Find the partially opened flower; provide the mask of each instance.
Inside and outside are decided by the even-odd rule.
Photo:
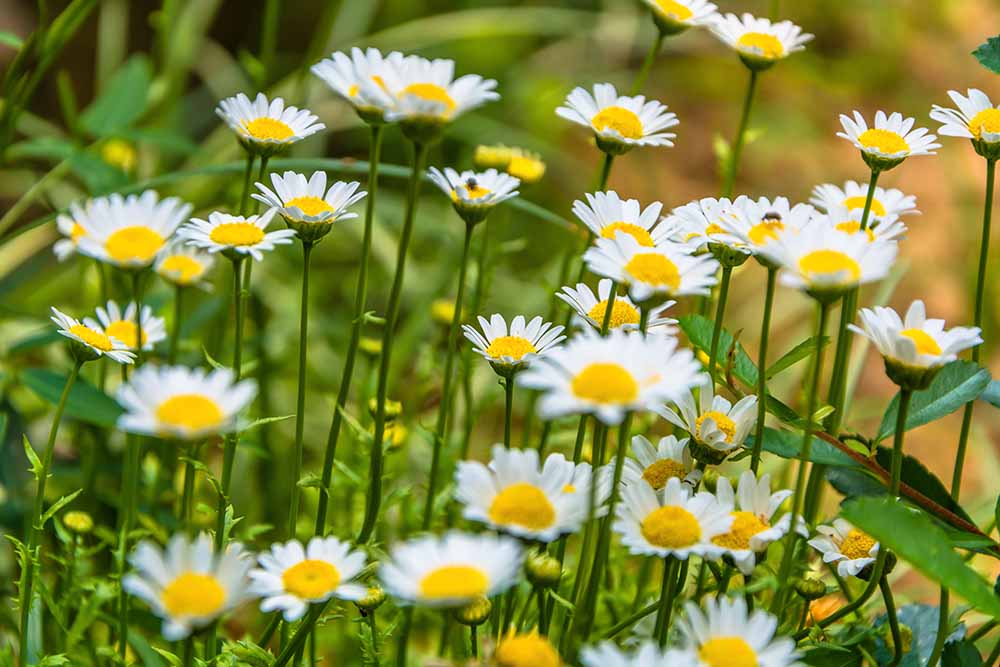
[[[185,241],[179,237],[174,240],[160,253],[155,264],[154,269],[163,279],[177,286],[182,287],[195,285],[209,290],[210,284],[203,279],[213,267],[215,262],[215,255],[194,247],[187,245]]]
[[[556,109],[557,115],[587,128],[593,132],[599,148],[610,155],[622,155],[637,146],[672,146],[676,134],[665,130],[680,124],[675,113],[667,111],[667,106],[655,100],[647,100],[644,95],[630,96],[619,96],[615,87],[610,82],[594,85],[593,94],[582,87],[575,88],[566,98],[565,105]]]
[[[619,232],[630,235],[643,247],[652,247],[666,241],[668,237],[668,227],[658,226],[662,203],[654,202],[644,209],[638,201],[633,199],[622,200],[615,191],[585,193],[586,201],[576,200],[573,204],[573,213],[589,230],[597,238],[614,239]]]
[[[934,105],[930,114],[931,118],[943,124],[938,131],[940,135],[970,138],[978,153],[989,159],[997,159],[1000,155],[1000,105],[994,105],[990,99],[982,90],[968,88],[966,96],[956,91],[949,91],[948,95],[956,105],[957,109]]]
[[[492,168],[504,171],[508,174],[526,184],[536,183],[543,177],[546,171],[546,165],[539,154],[519,147],[510,147],[503,144],[496,145],[480,145],[476,147],[474,162],[477,167],[483,169]]]
[[[718,464],[733,451],[740,448],[756,422],[757,397],[752,395],[745,396],[734,404],[725,398],[714,393],[712,381],[708,380],[697,388],[697,399],[692,391],[686,392],[675,400],[676,410],[663,405],[657,407],[657,411],[663,418],[692,435],[693,457],[707,463]]]
[[[898,111],[887,116],[885,112],[880,110],[876,113],[873,126],[869,128],[865,118],[857,111],[853,111],[853,119],[845,115],[840,115],[840,121],[844,131],[836,134],[853,143],[861,152],[866,163],[873,171],[887,171],[902,163],[907,157],[921,155],[931,155],[941,145],[935,142],[937,137],[923,128],[913,129],[915,122],[914,118],[904,118]]]
[[[651,10],[654,21],[661,32],[665,35],[677,34],[695,26],[706,26],[718,19],[717,6],[707,0],[643,0],[644,4]]]
[[[758,256],[760,248],[778,239],[780,235],[787,233],[799,233],[812,221],[817,212],[810,204],[797,204],[792,206],[786,197],[778,197],[771,199],[764,197],[755,200],[745,196],[739,196],[733,203],[733,210],[735,214],[724,219],[719,223],[727,232],[738,239]]]
[[[501,638],[494,653],[493,659],[497,667],[560,667],[563,663],[558,652],[546,637],[540,635],[536,632],[526,633],[516,633],[512,631]]]
[[[836,518],[830,526],[817,526],[818,535],[807,543],[820,552],[825,563],[836,563],[838,574],[843,577],[850,576],[857,576],[874,564],[880,547],[878,542],[843,519]]]
[[[265,232],[278,209],[272,208],[260,215],[246,216],[235,216],[216,211],[211,213],[207,220],[194,218],[178,231],[179,236],[187,241],[189,245],[204,249],[211,253],[222,253],[233,261],[241,260],[248,255],[259,262],[263,259],[263,253],[273,250],[277,245],[291,244],[296,234],[291,228],[269,232]]]
[[[578,283],[575,289],[565,285],[556,296],[574,309],[582,322],[596,330],[601,330],[607,312],[613,281],[607,277],[599,280],[597,296],[585,283]],[[619,295],[615,298],[609,321],[609,329],[638,330],[641,320],[640,310],[627,296]],[[675,305],[676,301],[667,301],[650,309],[646,330],[662,335],[672,335],[676,333],[677,320],[662,316],[665,311]]]
[[[135,356],[124,342],[108,335],[97,326],[89,326],[71,317],[52,307],[50,320],[59,327],[58,333],[70,339],[70,350],[75,359],[81,363],[105,356],[120,364],[129,364],[134,363]]]
[[[813,190],[811,202],[820,209],[828,213],[841,207],[845,208],[852,214],[862,214],[865,206],[869,189],[867,184],[851,180],[845,182],[842,188],[834,184],[818,184]],[[877,186],[872,197],[868,225],[873,226],[882,219],[921,213],[916,207],[916,196],[908,195],[897,189],[888,189]]]
[[[69,208],[68,213],[60,213],[56,218],[57,229],[63,237],[54,244],[53,249],[55,255],[60,262],[67,259],[76,252],[81,238],[86,234],[86,229],[76,220],[81,217],[82,208],[79,203],[72,203]]]
[[[255,184],[260,193],[253,193],[253,198],[274,209],[296,233],[303,242],[314,243],[327,234],[334,223],[356,218],[359,214],[348,211],[350,207],[365,197],[367,193],[360,189],[360,182],[336,181],[328,189],[326,172],[316,171],[310,177],[287,170],[283,175],[271,174],[272,191],[262,183]]]
[[[709,596],[703,600],[704,611],[695,601],[685,604],[685,618],[679,619],[681,638],[676,664],[694,667],[801,667],[795,641],[789,638],[776,637],[779,619],[762,610],[748,611],[746,600],[741,596],[730,598]]]
[[[686,245],[695,250],[708,249],[723,267],[734,268],[744,263],[751,253],[751,248],[738,237],[729,232],[729,227],[739,218],[739,213],[730,199],[705,198],[674,208],[662,223],[669,231],[669,236],[672,241]]]
[[[388,68],[398,68],[402,66],[403,54],[394,51],[384,56],[378,49],[370,47],[364,50],[354,47],[349,55],[343,52],[332,53],[330,57],[315,64],[310,68],[312,73],[323,81],[338,96],[350,104],[365,122],[376,124],[384,122],[385,113],[393,108],[394,100],[386,88],[385,73]]]
[[[482,332],[469,325],[462,325],[465,337],[473,344],[475,351],[487,359],[497,372],[502,375],[521,370],[537,357],[545,354],[554,348],[565,339],[562,326],[544,322],[540,315],[527,322],[523,316],[518,315],[511,320],[509,327],[501,314],[493,314],[489,320],[479,315],[478,320]]]
[[[746,66],[752,70],[760,71],[771,67],[778,61],[793,53],[804,49],[804,45],[812,39],[813,35],[803,32],[799,26],[787,20],[774,23],[765,18],[757,18],[747,12],[740,16],[730,13],[719,17],[711,23],[710,27],[715,36],[736,51]]]
[[[626,458],[622,479],[625,485],[643,482],[658,491],[664,488],[669,480],[675,478],[682,481],[694,470],[694,461],[689,450],[689,438],[679,440],[673,435],[662,437],[655,446],[645,436],[637,435],[632,437],[631,450],[634,458]]]
[[[225,121],[236,134],[238,140],[248,152],[265,156],[275,155],[295,143],[324,129],[325,125],[319,122],[317,117],[308,110],[286,105],[282,97],[277,97],[270,101],[263,93],[259,93],[252,102],[244,93],[222,100],[216,109],[216,114]]]
[[[880,219],[871,220],[864,230],[860,229],[863,212],[856,209],[850,210],[843,206],[839,205],[830,208],[828,213],[814,215],[814,224],[817,230],[824,227],[832,228],[850,235],[862,234],[868,238],[869,242],[884,241],[898,241],[904,238],[908,230],[905,224],[895,215],[890,215]]]
[[[154,190],[146,190],[142,194],[125,197],[116,194],[91,200],[88,205],[77,209],[75,220],[86,232],[78,238],[78,249],[82,253],[114,266],[125,269],[142,269],[151,265],[177,229],[190,213],[191,206],[174,197],[161,200]]]
[[[136,313],[136,302],[130,302],[123,311],[116,302],[109,300],[104,308],[98,307],[96,311],[98,322],[88,319],[84,321],[91,329],[102,329],[106,335],[121,341],[132,351],[137,350]],[[154,315],[150,306],[146,305],[142,309],[141,318],[142,350],[152,350],[156,344],[167,338],[165,320]]]
[[[172,537],[164,551],[150,541],[140,541],[128,559],[137,572],[124,576],[122,587],[128,593],[145,601],[156,615],[163,619],[163,637],[171,642],[184,639],[194,631],[207,626],[249,598],[247,573],[252,563],[240,544],[234,542],[221,554],[215,552],[211,536],[202,533],[192,541],[185,535],[179,534]]]
[[[457,213],[468,224],[473,225],[485,219],[495,206],[519,195],[517,188],[520,183],[518,179],[492,169],[477,173],[469,170],[459,173],[450,168],[445,168],[443,172],[433,166],[429,171],[430,180],[449,196]]]

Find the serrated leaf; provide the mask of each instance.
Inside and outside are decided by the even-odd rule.
[[[102,427],[113,427],[123,411],[115,400],[83,379],[78,377],[70,391],[65,408],[65,416]],[[19,376],[22,383],[51,404],[58,404],[68,376],[50,370],[38,368],[30,368],[21,372]]]
[[[289,415],[270,417],[260,418],[248,424],[245,428],[241,429],[241,434],[264,425],[284,421],[296,416],[293,414]]]
[[[763,449],[766,451],[787,459],[801,459],[802,434],[788,431],[765,427]],[[857,463],[847,455],[826,441],[814,437],[811,445],[809,461],[831,466],[857,467]],[[747,446],[752,447],[753,439],[750,435]]]
[[[991,380],[989,372],[974,362],[962,360],[958,360],[948,364],[940,371],[926,390],[914,392],[907,417],[906,426],[907,430],[932,422],[957,410],[970,401],[977,399],[987,387]],[[894,434],[899,402],[898,393],[892,400],[883,417],[876,440],[880,441]]]
[[[1000,74],[1000,36],[988,38],[987,42],[981,45],[972,53],[981,64],[995,73]]]
[[[136,55],[127,60],[108,82],[103,92],[80,116],[81,125],[93,135],[102,137],[115,136],[117,132],[133,125],[145,112],[149,90],[152,80],[152,65],[145,55]]]
[[[72,493],[62,497],[50,506],[48,510],[43,513],[39,526],[41,528],[54,516],[63,508],[72,502],[78,496],[82,493],[83,489],[79,489]]]
[[[30,442],[27,435],[25,433],[22,438],[24,451],[27,458],[28,458],[30,465],[29,469],[36,481],[41,479],[43,474],[44,469],[42,463]]]
[[[786,353],[768,367],[766,371],[766,378],[770,379],[799,362],[811,356],[815,352],[816,346],[816,337],[812,336],[801,342]],[[821,346],[826,346],[830,341],[830,336],[823,336],[821,340]]]

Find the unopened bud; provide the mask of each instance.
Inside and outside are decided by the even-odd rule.
[[[528,558],[525,567],[528,580],[535,586],[539,588],[549,588],[553,589],[557,587],[562,576],[562,569],[561,565],[557,559],[545,553],[538,553]]]
[[[826,586],[822,581],[812,578],[805,578],[793,580],[793,586],[797,594],[807,601],[816,600],[825,596],[827,592]]]
[[[492,604],[488,598],[481,596],[464,607],[458,608],[454,613],[455,619],[463,625],[470,626],[478,626],[485,622],[490,616],[492,609]]]
[[[385,404],[385,417],[387,421],[391,422],[401,414],[402,410],[402,402],[386,399]],[[377,411],[377,399],[373,398],[368,400],[368,408],[370,413],[373,418],[376,417]]]
[[[355,604],[361,611],[369,613],[375,610],[382,605],[386,598],[384,590],[379,585],[375,585],[368,588],[365,596],[356,601]]]
[[[94,524],[91,515],[86,512],[80,511],[69,511],[64,514],[62,518],[63,522],[67,529],[78,534],[88,534],[93,530]]]

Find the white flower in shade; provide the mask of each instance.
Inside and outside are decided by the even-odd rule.
[[[195,285],[209,290],[211,286],[204,278],[215,264],[215,255],[188,245],[180,238],[176,238],[160,253],[153,268],[164,280],[181,287]]]
[[[719,224],[740,241],[756,253],[760,247],[775,241],[781,234],[801,232],[813,219],[818,214],[810,204],[797,204],[792,206],[786,197],[778,197],[771,199],[764,197],[755,200],[745,196],[740,196],[732,203],[735,215],[722,220]]]
[[[839,205],[832,208],[825,214],[817,214],[814,218],[814,224],[817,229],[825,227],[834,229],[850,235],[860,234],[867,237],[870,242],[880,241],[898,241],[904,238],[908,230],[905,224],[895,215],[887,216],[881,219],[870,218],[867,226],[862,232],[861,221],[864,211],[850,210],[843,206]]]
[[[562,334],[564,327],[560,325],[554,326],[550,323],[544,322],[541,316],[537,316],[528,322],[520,314],[511,320],[509,327],[501,314],[493,314],[488,321],[482,316],[477,317],[483,333],[468,325],[462,326],[466,338],[473,344],[475,351],[487,359],[490,363],[508,370],[520,370],[538,356],[546,354],[566,338]]]
[[[699,365],[689,349],[679,349],[676,338],[614,329],[604,338],[599,333],[586,330],[565,345],[551,351],[518,377],[522,385],[541,391],[540,414],[546,419],[572,414],[592,414],[607,425],[619,424],[628,411],[651,409],[667,400],[674,400],[700,381]]]
[[[441,536],[423,536],[395,545],[390,551],[389,558],[380,564],[379,577],[386,590],[399,604],[435,607],[461,607],[481,597],[492,597],[507,590],[516,583],[520,574],[523,558],[521,546],[515,538],[484,534],[476,535],[454,531]]]
[[[298,222],[317,223],[332,221],[341,221],[358,217],[358,213],[348,212],[348,208],[365,197],[367,193],[359,190],[360,182],[334,182],[327,190],[327,176],[325,172],[319,171],[315,172],[307,179],[305,175],[289,171],[281,175],[274,173],[270,175],[273,190],[258,182],[256,186],[260,193],[254,193],[252,197],[270,207],[278,209],[278,213],[285,219]]]
[[[730,452],[742,446],[744,441],[756,422],[757,397],[752,395],[743,397],[735,405],[723,397],[714,393],[712,380],[706,380],[697,390],[697,400],[692,391],[686,392],[676,399],[676,410],[660,405],[656,411],[666,420],[689,433],[696,442],[719,452]]]
[[[269,232],[265,231],[278,210],[273,208],[262,214],[245,217],[231,215],[216,211],[211,213],[207,220],[194,218],[178,231],[179,236],[187,241],[189,245],[204,249],[211,253],[221,252],[231,259],[240,259],[247,255],[258,261],[263,260],[263,253],[273,250],[275,246],[292,243],[296,233],[292,228]]]
[[[474,224],[483,220],[496,205],[518,196],[519,179],[491,168],[481,173],[469,170],[459,173],[451,168],[445,168],[443,172],[435,167],[429,169],[430,180],[449,196],[457,213],[468,223]]]
[[[676,664],[683,667],[802,667],[793,639],[775,636],[778,625],[777,618],[762,610],[748,611],[746,601],[742,596],[731,598],[709,596],[703,600],[704,611],[693,601],[685,605],[685,617],[678,621],[681,638]]]
[[[676,208],[665,218],[663,223],[669,230],[671,240],[698,249],[712,245],[721,245],[747,254],[751,251],[739,238],[730,233],[729,228],[738,217],[738,213],[732,201],[728,199],[703,198]]]
[[[716,37],[736,51],[747,66],[756,70],[764,69],[793,53],[804,49],[804,45],[812,39],[813,35],[803,32],[799,26],[787,20],[774,23],[765,18],[757,18],[747,12],[740,16],[731,13],[721,16],[711,24],[710,29]]]
[[[613,281],[607,277],[599,280],[597,296],[585,283],[577,283],[576,289],[566,286],[556,296],[574,309],[578,316],[578,320],[597,330],[601,330],[608,306]],[[641,317],[640,311],[627,296],[619,295],[615,298],[609,322],[609,329],[638,330]],[[675,305],[676,301],[667,301],[650,309],[647,331],[663,335],[673,335],[677,332],[675,319],[661,316],[665,311]]]
[[[915,122],[914,118],[904,118],[901,113],[895,112],[887,116],[884,111],[879,110],[876,114],[873,126],[869,128],[865,118],[857,111],[853,111],[853,118],[842,114],[839,119],[844,131],[838,132],[837,136],[847,139],[859,149],[869,166],[877,170],[887,170],[897,165],[910,156],[934,154],[934,149],[939,148],[941,144],[935,143],[936,137],[925,128],[913,129]]]
[[[274,544],[269,551],[258,555],[259,568],[249,571],[251,594],[261,597],[261,612],[281,610],[286,621],[291,622],[302,617],[311,603],[323,602],[331,598],[358,600],[367,595],[367,587],[354,580],[364,567],[366,558],[364,552],[351,550],[350,545],[334,537],[312,537],[305,547],[297,540]]]
[[[851,180],[845,182],[842,188],[834,184],[819,184],[813,189],[811,202],[820,209],[828,213],[841,207],[846,209],[851,213],[863,214],[869,188],[867,184]],[[897,189],[888,189],[877,186],[872,199],[869,220],[870,224],[890,217],[917,214],[921,213],[916,207],[916,196],[908,195]]]
[[[88,318],[84,320],[85,324],[92,329],[103,330],[106,335],[121,341],[132,351],[137,350],[136,321],[136,302],[130,302],[123,311],[116,302],[109,300],[104,308],[98,307],[96,311],[98,323]],[[156,344],[167,338],[165,322],[163,318],[154,316],[150,306],[146,305],[142,308],[141,318],[142,350],[152,350]]]
[[[312,66],[310,71],[323,81],[335,94],[352,105],[362,118],[370,122],[381,122],[385,114],[394,106],[394,99],[387,91],[385,81],[385,71],[389,68],[398,68],[402,66],[403,56],[400,52],[392,52],[384,56],[379,50],[371,47],[364,50],[356,47],[351,50],[350,55],[343,52],[335,52],[329,57]]]
[[[455,78],[455,61],[446,59],[429,60],[418,56],[408,56],[398,61],[384,61],[389,65],[381,74],[387,91],[394,99],[394,106],[384,115],[388,121],[426,121],[434,123],[442,123],[451,121],[468,111],[500,98],[495,90],[497,83],[494,79],[484,79],[478,75],[470,74]]]
[[[221,616],[249,598],[247,573],[252,563],[240,544],[233,543],[221,554],[215,553],[211,536],[202,533],[191,542],[183,533],[173,536],[164,551],[150,541],[140,541],[128,559],[137,572],[124,576],[121,587],[128,593],[145,601],[155,613],[163,619],[162,633],[165,639],[172,641],[184,639],[195,630],[208,626]]]
[[[707,254],[693,255],[690,246],[668,242],[651,248],[640,245],[632,236],[618,233],[614,239],[601,238],[584,253],[584,260],[589,270],[599,276],[607,277],[629,288],[629,294],[633,302],[640,304],[677,296],[708,294],[711,286],[715,284],[718,262]]]
[[[645,555],[663,558],[669,556],[685,560],[692,554],[711,559],[719,557],[725,550],[712,543],[712,538],[729,530],[733,518],[720,506],[712,494],[705,492],[692,494],[689,488],[676,478],[671,478],[661,491],[655,491],[649,484],[638,483],[625,486],[621,493],[621,500],[616,508],[616,518],[613,529],[621,535],[621,542],[633,555]]]
[[[551,454],[540,464],[537,450],[507,450],[501,445],[495,445],[492,450],[492,458],[488,466],[474,461],[459,461],[455,476],[456,498],[464,505],[463,517],[469,520],[484,523],[493,528],[518,537],[549,543],[564,534],[576,532],[587,518],[589,497],[581,492],[568,493],[564,490],[573,484],[576,466],[561,454]]]
[[[689,450],[687,438],[679,440],[673,435],[662,437],[655,446],[643,435],[635,435],[631,442],[631,450],[634,457],[626,458],[622,479],[625,485],[643,482],[658,491],[664,488],[669,480],[675,478],[683,481],[694,468],[694,462]]]
[[[82,216],[82,208],[80,204],[74,203],[69,206],[68,213],[62,213],[57,216],[56,221],[58,231],[63,237],[54,244],[53,251],[59,261],[64,261],[76,252],[80,240],[86,233],[86,229],[76,220]]]
[[[626,652],[610,641],[606,641],[592,647],[586,647],[581,651],[580,660],[584,667],[653,667],[659,665],[676,665],[676,657],[673,650],[666,650],[660,649],[657,643],[652,641],[644,641],[636,647],[633,652]]]
[[[966,96],[956,91],[949,91],[948,94],[957,107],[956,109],[933,105],[930,117],[944,124],[938,129],[939,134],[946,136],[963,137],[989,144],[1000,143],[1000,106],[994,105],[990,99],[982,90],[968,88]]]
[[[52,307],[51,321],[59,327],[58,333],[70,339],[73,343],[75,357],[82,361],[92,360],[104,355],[120,364],[129,364],[134,363],[135,355],[129,351],[128,346],[122,341],[107,335],[97,326],[89,326],[71,317]]]
[[[665,34],[675,34],[696,26],[705,26],[709,25],[718,18],[717,6],[707,0],[643,0],[643,2],[653,13],[654,20],[661,31]]]
[[[714,543],[725,548],[743,575],[750,575],[755,568],[757,555],[765,551],[770,544],[779,540],[789,532],[792,515],[786,512],[775,524],[772,519],[784,501],[792,495],[792,490],[782,490],[771,494],[770,474],[765,474],[758,481],[754,473],[748,470],[743,472],[739,479],[736,493],[727,477],[720,477],[717,484],[716,497],[719,503],[734,519],[729,531],[712,539]],[[808,537],[808,532],[800,517],[796,530],[804,537]]]
[[[149,189],[141,194],[126,197],[116,194],[91,200],[86,207],[78,208],[74,219],[86,232],[78,238],[78,248],[80,252],[104,262],[126,269],[141,269],[151,265],[177,229],[190,213],[191,206],[174,197],[161,200],[155,191]]]
[[[622,200],[615,191],[585,193],[586,201],[574,200],[572,212],[590,231],[595,237],[613,239],[619,233],[630,234],[641,246],[652,247],[668,240],[668,227],[658,225],[662,204],[656,201],[643,209],[638,201],[633,199]]]
[[[589,514],[590,490],[590,485],[595,477],[591,464],[584,462],[576,464],[572,479],[562,490],[567,494],[580,494]],[[613,478],[613,464],[608,464],[596,470],[597,488],[595,492],[595,510],[597,516],[603,516],[608,512],[605,504],[610,497]]]
[[[230,432],[237,429],[239,413],[246,408],[256,395],[256,382],[246,379],[236,382],[232,370],[224,368],[216,369],[207,374],[203,369],[191,369],[182,366],[166,367],[147,364],[135,372],[118,390],[116,398],[126,411],[118,419],[118,428],[127,432],[192,440]]]
[[[856,576],[875,562],[880,546],[873,538],[856,528],[844,519],[836,518],[830,526],[818,526],[817,531],[820,535],[807,542],[820,552],[825,563],[836,563],[838,574],[843,577]]]
[[[308,110],[286,105],[280,96],[270,100],[260,92],[252,102],[244,93],[238,95],[222,100],[216,109],[216,113],[235,132],[240,143],[249,150],[267,155],[274,154],[303,139],[324,129],[325,124],[317,122],[318,118]]]
[[[608,83],[594,84],[593,94],[582,87],[575,88],[567,97],[563,106],[555,109],[558,116],[593,130],[600,149],[611,154],[622,154],[637,146],[674,146],[672,139],[676,138],[676,134],[666,130],[679,124],[676,114],[667,110],[667,106],[655,100],[648,100],[643,96],[619,96],[614,85]]]

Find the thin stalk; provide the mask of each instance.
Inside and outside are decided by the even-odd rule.
[[[660,609],[661,601],[657,601],[643,608],[636,611],[630,616],[608,629],[603,635],[603,639],[612,639],[621,632],[633,626],[639,621]]]
[[[126,440],[126,451],[125,468],[123,476],[122,506],[123,512],[119,534],[119,551],[118,555],[119,581],[124,577],[127,566],[128,537],[134,521],[134,507],[137,501],[136,493],[137,489],[137,478],[139,474],[139,454],[140,444],[137,436],[129,433]],[[119,595],[118,620],[118,656],[124,662],[126,657],[128,646],[129,597],[120,585]]]
[[[505,448],[509,450],[511,446],[511,434],[514,391],[514,377],[512,375],[504,378],[505,398],[505,419],[504,442]]]
[[[270,642],[278,628],[282,624],[283,619],[281,614],[274,614],[271,620],[260,637],[256,642],[257,645],[266,648],[269,642]]]
[[[750,77],[742,108],[740,121],[726,173],[721,197],[731,198],[744,145],[757,84],[758,74],[757,70],[750,70]]]
[[[1000,657],[1000,639],[995,644],[992,650],[983,665],[995,665]]]
[[[470,637],[470,657],[474,658],[478,658],[478,649],[477,626],[473,625],[469,629]]]
[[[192,667],[194,664],[194,635],[190,634],[184,641],[183,648],[183,662],[182,660],[183,667]]]
[[[239,213],[242,217],[246,215],[249,199],[251,181],[255,155],[247,151],[243,188],[240,203]]]
[[[272,667],[282,667],[287,663],[304,648],[306,639],[307,639],[319,618],[327,606],[327,602],[317,604],[312,604],[306,617],[300,624],[293,635],[289,639],[282,648]]]
[[[898,498],[901,482],[901,475],[903,456],[903,448],[907,416],[913,392],[909,389],[901,389],[896,422],[896,428],[893,441],[893,456],[891,466],[890,498]]]
[[[188,451],[188,459],[185,466],[185,472],[181,502],[180,517],[182,524],[189,533],[193,533],[193,524],[192,517],[193,503],[196,469],[194,463],[195,451]]]
[[[257,182],[265,183],[265,179],[268,173],[269,156],[262,156],[259,168]],[[256,202],[255,206],[255,210],[259,212],[261,204],[260,202]]]
[[[718,356],[718,349],[728,297],[731,279],[732,271],[731,267],[726,266],[722,268],[721,281],[716,311],[709,357],[709,373],[714,382],[716,378],[716,367]],[[759,371],[763,375],[763,368]]]
[[[222,492],[218,500],[217,521],[215,540],[215,547],[217,552],[221,552],[223,544],[226,508],[231,484],[232,472],[238,441],[238,433],[233,433],[225,437],[221,485]],[[235,324],[233,362],[233,371],[237,380],[241,377],[242,354],[243,302],[241,295],[241,277],[242,259],[233,259],[233,296],[235,312]]]
[[[536,591],[538,614],[538,627],[539,633],[543,636],[547,636],[549,631],[549,620],[546,612],[547,602],[547,593],[545,589],[537,586]]]
[[[615,156],[609,153],[605,155],[602,165],[599,180],[598,191],[602,191],[606,190]]]
[[[767,379],[766,374],[769,333],[775,292],[777,269],[771,266],[767,266],[767,282],[758,356],[757,418],[752,452],[751,457],[750,469],[756,474],[760,463],[766,414],[767,396]]]
[[[287,531],[288,538],[294,538],[297,526],[300,489],[298,483],[301,473],[303,453],[304,421],[306,390],[306,379],[308,336],[309,272],[313,243],[304,241],[302,245],[303,249],[303,261],[300,314],[298,385],[297,401],[295,441],[292,465],[292,482]]]
[[[903,657],[903,643],[901,635],[891,588],[886,577],[882,576],[879,580],[879,587],[882,593],[884,602],[886,608],[887,620],[889,624],[893,643],[893,656],[889,663],[889,667],[898,667]]]
[[[396,667],[407,667],[407,653],[409,636],[412,626],[412,619],[414,611],[413,607],[407,607],[402,610],[401,628],[397,642]]]
[[[660,51],[664,40],[664,36],[663,31],[657,30],[657,34],[646,56],[643,64],[637,73],[632,85],[631,95],[635,96],[640,93],[644,85]]]
[[[379,636],[376,621],[375,610],[366,611],[366,618],[371,634],[372,652],[374,667],[379,667],[380,663],[379,652]],[[315,633],[313,633],[313,637],[315,637]]]
[[[669,627],[673,604],[676,593],[676,576],[679,560],[668,556],[665,560],[661,594],[654,632],[654,637],[662,649],[667,642]]]
[[[175,286],[173,328],[173,333],[169,344],[168,355],[168,365],[175,365],[177,357],[181,335],[181,331],[183,312],[183,286],[179,284]]]
[[[863,231],[867,230],[870,219],[870,215],[878,180],[881,172],[877,170],[872,170],[871,172],[867,194],[860,224],[860,230]]]

